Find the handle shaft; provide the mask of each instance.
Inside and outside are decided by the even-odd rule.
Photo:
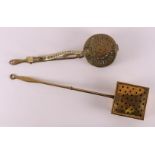
[[[26,62],[28,60],[24,59],[13,59],[12,61],[11,59],[9,63],[12,65],[15,65]]]
[[[47,85],[52,86],[63,88],[76,91],[87,93],[101,96],[110,98],[114,99],[114,95],[104,94],[102,93],[89,90],[82,89],[80,88],[76,88],[71,86],[67,86],[59,84],[46,82],[45,81],[41,81],[41,80],[26,76],[18,76],[14,74],[11,74],[10,77],[12,79],[16,79],[21,80],[27,82],[34,83],[38,83]]]
[[[27,57],[24,59],[14,59],[10,60],[9,64],[10,63],[12,65],[16,65],[22,63],[30,63],[30,64],[38,62],[42,62],[49,61],[58,60],[71,59],[80,58],[84,57],[83,51],[63,51],[61,52],[60,52],[49,55],[35,57],[31,56],[33,57]]]

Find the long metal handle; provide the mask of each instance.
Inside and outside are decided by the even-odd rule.
[[[39,79],[34,78],[26,76],[18,76],[14,74],[11,74],[10,77],[12,80],[17,79],[27,82],[34,83],[38,83],[47,85],[52,86],[63,88],[76,91],[87,93],[101,96],[110,98],[114,99],[114,95],[105,94],[93,91],[83,89],[79,88],[77,88],[70,86],[60,85],[62,84],[51,83],[39,80]]]
[[[34,56],[27,57],[24,59],[14,59],[10,60],[9,64],[10,63],[12,65],[16,65],[22,63],[30,63],[30,64],[38,62],[42,62],[56,60],[71,59],[80,58],[84,57],[83,51],[64,51],[56,53],[49,55],[42,56],[32,57]]]

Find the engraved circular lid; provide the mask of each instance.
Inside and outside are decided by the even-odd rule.
[[[118,46],[113,38],[108,35],[104,34],[98,34],[91,36],[86,42],[84,46],[84,54],[88,62],[93,65],[97,67],[104,67],[110,65],[114,60],[117,54],[118,48],[119,50]]]

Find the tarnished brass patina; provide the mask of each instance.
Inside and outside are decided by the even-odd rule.
[[[108,35],[104,34],[97,34],[95,35],[94,35],[87,40],[84,46],[84,47],[83,51],[64,51],[56,53],[49,55],[33,57],[34,56],[27,57],[24,59],[14,59],[10,61],[11,66],[12,65],[16,65],[22,63],[28,63],[32,64],[32,63],[49,61],[56,60],[73,59],[77,58],[81,58],[86,57],[87,61],[91,64],[97,67],[104,67],[111,64],[114,60],[116,56],[118,50],[118,46],[114,40],[113,38]]]
[[[118,46],[114,40],[113,38],[108,35],[104,34],[98,34],[89,38],[86,42],[84,46],[84,54],[88,62],[93,65],[98,67],[102,67],[110,65],[114,60],[116,56],[118,50]]]
[[[115,95],[104,94],[99,92],[92,91],[84,89],[72,87],[73,86],[67,86],[59,84],[46,82],[38,79],[25,76],[18,76],[14,74],[11,74],[10,77],[12,79],[18,79],[26,82],[35,83],[39,83],[51,86],[53,86],[68,89],[86,93],[97,95],[114,99],[112,109],[112,114],[117,114],[117,115],[129,117],[142,120],[144,119],[146,105],[149,91],[149,88],[135,85],[129,84],[127,83],[117,82],[117,86],[116,88]]]
[[[135,85],[119,82],[118,81],[115,93],[115,95],[112,109],[112,113],[115,114],[123,116],[131,117],[136,119],[140,119],[143,120],[144,118],[146,105],[149,91],[149,88]]]

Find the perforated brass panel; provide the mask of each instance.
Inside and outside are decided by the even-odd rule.
[[[119,115],[143,120],[144,118],[146,105],[149,91],[149,88],[144,87],[135,85],[127,84],[128,83],[117,82],[117,86],[114,99],[112,110],[112,113],[115,114]]]
[[[113,38],[108,35],[104,34],[98,34],[94,35],[87,40],[84,46],[84,54],[88,62],[93,65],[98,67],[102,67],[110,65],[114,60],[117,54],[118,49],[118,45],[116,43]]]

